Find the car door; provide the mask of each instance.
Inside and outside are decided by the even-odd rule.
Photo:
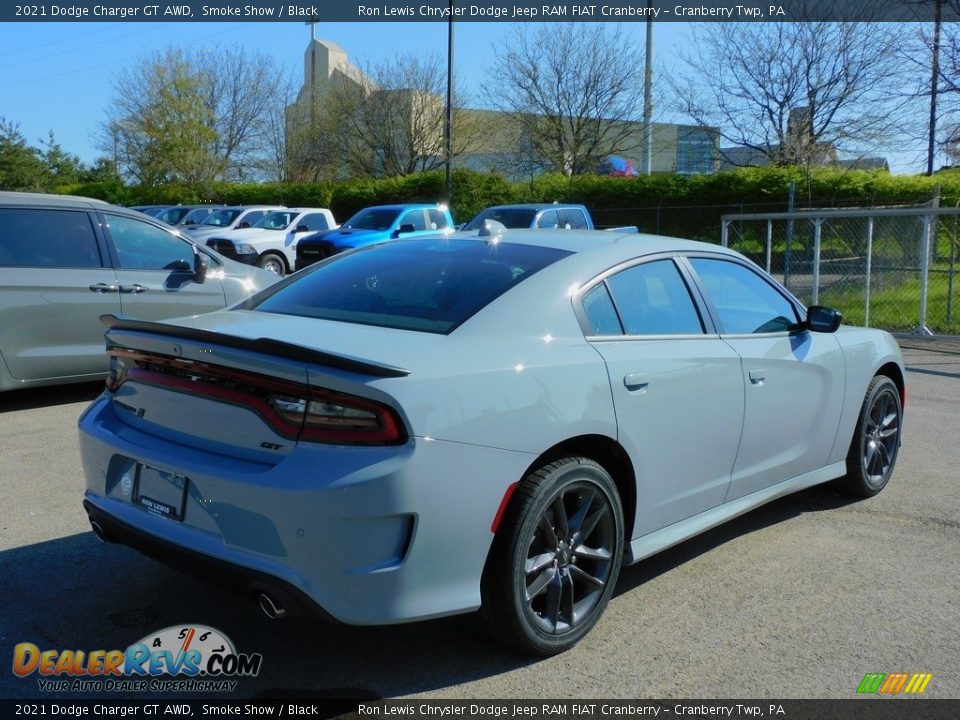
[[[101,373],[108,370],[99,315],[119,312],[120,307],[117,278],[107,259],[106,249],[99,239],[90,215],[86,211],[31,208],[2,208],[0,212],[0,354],[11,376],[17,380],[28,381]]]
[[[724,340],[741,356],[745,396],[744,429],[727,499],[733,500],[824,466],[835,439],[844,395],[844,365],[842,352],[834,335],[792,330],[799,320],[797,308],[784,292],[758,270],[731,258],[690,257],[689,261],[696,274]]]
[[[618,270],[583,294],[582,309],[588,340],[606,361],[618,425],[618,439],[633,461],[637,484],[635,538],[721,505],[728,489],[741,432],[744,390],[739,355],[706,324],[683,276],[672,258],[665,257]]]
[[[104,224],[116,256],[121,312],[125,315],[139,319],[156,320],[208,312],[225,307],[226,301],[220,280],[211,272],[202,284],[195,281],[193,272],[194,246],[174,233],[148,223],[125,216],[104,213]]]

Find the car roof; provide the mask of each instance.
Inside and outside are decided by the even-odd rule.
[[[7,205],[15,205],[41,207],[58,207],[78,209],[102,209],[106,207],[114,208],[118,207],[101,200],[80,196],[61,195],[38,193],[3,191],[0,194],[0,204]]]
[[[438,209],[440,204],[418,203],[403,203],[399,204],[388,204],[363,207],[362,210],[379,209],[395,210],[412,209]]]
[[[582,255],[592,254],[627,255],[637,256],[667,252],[693,252],[704,251],[738,256],[735,252],[716,244],[658,235],[599,230],[508,229],[490,236],[467,235],[463,239],[472,238],[479,242],[490,242],[494,241],[552,248]],[[437,235],[438,238],[451,236]],[[458,234],[457,238],[464,237]]]
[[[583,209],[585,206],[581,204],[571,203],[518,203],[516,204],[509,204],[492,206],[485,208],[482,212],[489,210],[502,209],[521,209],[536,210],[553,209],[574,208]]]

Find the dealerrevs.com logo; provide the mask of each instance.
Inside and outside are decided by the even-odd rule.
[[[236,677],[254,677],[259,674],[263,656],[258,653],[238,653],[230,639],[220,631],[203,625],[181,625],[169,627],[145,637],[123,650],[41,650],[35,643],[25,642],[15,645],[13,656],[13,674],[24,678],[37,674],[40,691],[98,691],[135,692],[139,691],[232,692],[237,685]]]

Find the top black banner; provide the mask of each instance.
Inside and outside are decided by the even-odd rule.
[[[188,0],[173,4],[157,4],[153,1],[133,0],[65,0],[61,2],[16,3],[0,7],[0,22],[82,22],[86,21],[161,22],[247,21],[252,22],[425,22],[633,22],[651,20],[657,22],[792,22],[841,21],[864,22],[931,22],[938,9],[944,22],[959,20],[958,0],[773,0],[732,2],[724,0],[598,0],[592,4],[563,0],[546,4],[543,0],[391,0],[323,0],[314,4],[282,2],[278,0]]]

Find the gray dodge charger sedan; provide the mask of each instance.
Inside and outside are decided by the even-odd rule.
[[[87,486],[83,503],[98,537],[131,545],[181,567],[214,568],[239,581],[272,618],[305,608],[349,624],[396,623],[480,610],[496,637],[527,654],[548,655],[570,648],[601,618],[621,568],[780,496],[827,481],[854,495],[871,496],[886,486],[897,460],[906,392],[900,351],[890,334],[842,325],[837,311],[804,306],[750,261],[721,247],[663,237],[582,231],[499,230],[475,236],[397,240],[346,253],[296,274],[228,310],[161,324],[105,317],[111,371],[105,391],[80,419],[80,441]]]

